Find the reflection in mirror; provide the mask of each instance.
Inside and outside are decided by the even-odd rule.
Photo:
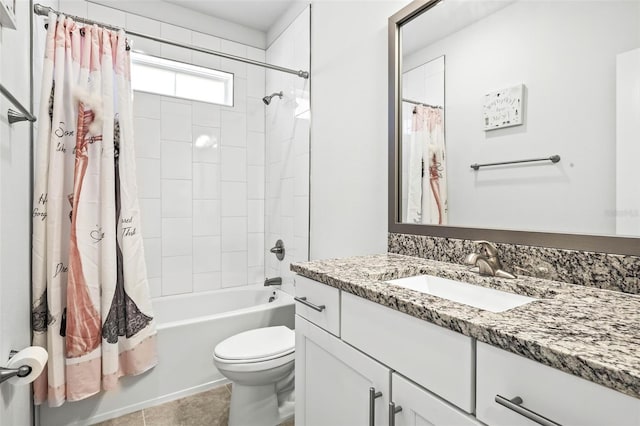
[[[402,129],[403,177],[402,181],[403,197],[402,204],[406,223],[447,224],[447,197],[446,186],[444,122],[444,56],[429,61],[415,66],[402,73]]]
[[[444,224],[448,226],[601,235],[640,236],[640,39],[640,1],[486,1],[444,0],[401,26],[400,115],[398,219],[403,223]],[[562,160],[500,165],[473,169],[470,165],[547,158],[558,155]]]

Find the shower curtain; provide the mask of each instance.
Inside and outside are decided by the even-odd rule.
[[[408,175],[407,214],[406,222],[410,223],[433,224],[447,224],[447,202],[445,149],[443,109],[429,106],[417,105],[414,109],[412,119],[412,129],[410,145]]]
[[[132,93],[130,83],[130,60],[124,31],[116,32],[93,26],[79,26],[72,19],[50,13],[46,39],[36,150],[33,221],[33,301],[32,312],[34,344],[48,349],[49,357],[46,371],[34,383],[35,404],[40,404],[48,399],[49,406],[59,406],[66,400],[75,401],[115,387],[120,376],[140,374],[157,364],[154,320],[152,314],[140,228],[135,171],[132,122]]]

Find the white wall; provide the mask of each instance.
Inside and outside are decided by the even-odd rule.
[[[285,291],[292,291],[293,275],[289,268],[290,262],[308,261],[309,231],[309,129],[311,115],[309,109],[309,80],[290,74],[269,70],[266,76],[266,93],[284,92],[282,100],[274,97],[270,105],[266,107],[266,128],[267,134],[265,236],[266,272],[268,277],[282,277]],[[310,70],[310,8],[308,5],[281,34],[267,50],[267,62],[295,69]],[[281,261],[268,251],[278,239],[282,239],[286,248],[285,258]]]
[[[30,189],[29,184],[29,164],[30,126],[26,121],[9,126],[6,115],[7,109],[13,107],[3,96],[0,100],[0,304],[0,365],[5,366],[11,349],[19,350],[30,345],[30,267],[29,263],[30,243],[29,231],[31,216],[29,210]],[[0,35],[0,81],[28,109],[30,100],[29,73],[30,10],[28,1],[18,0],[16,7],[18,30],[2,28]],[[0,388],[0,425],[28,425],[31,419],[30,386],[14,387],[5,383]]]
[[[638,2],[568,2],[555,2],[552,10],[546,2],[517,2],[466,28],[434,43],[419,53],[426,60],[446,54],[446,125],[449,208],[449,224],[454,225],[604,234],[615,234],[615,72],[616,54],[637,47]],[[484,93],[522,83],[526,84],[524,125],[484,132],[482,125],[482,105]],[[550,156],[558,153],[563,158],[557,165],[527,166],[482,169],[474,173],[469,164]]]
[[[314,259],[386,252],[387,226],[387,119],[388,108],[387,89],[388,85],[387,68],[388,53],[387,44],[388,18],[409,2],[407,1],[317,1],[312,3],[312,68],[311,110],[313,115],[311,126],[311,242],[310,258]]]

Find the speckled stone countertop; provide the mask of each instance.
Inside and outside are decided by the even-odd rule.
[[[291,270],[298,274],[460,333],[640,399],[640,296],[535,278],[502,279],[493,277],[482,277],[467,270],[466,266],[394,254],[385,254],[291,264]],[[534,297],[540,300],[500,313],[494,313],[389,284],[386,280],[421,274],[429,274]]]

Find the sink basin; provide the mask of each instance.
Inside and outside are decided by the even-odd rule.
[[[444,278],[427,275],[422,275],[386,281],[394,285],[446,299],[488,311],[498,313],[538,300],[533,298],[475,285]]]

